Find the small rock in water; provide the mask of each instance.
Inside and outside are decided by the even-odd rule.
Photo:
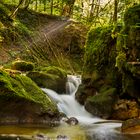
[[[69,140],[69,138],[65,135],[58,135],[57,138],[57,140]]]
[[[78,120],[74,117],[70,117],[72,118],[69,118],[66,122],[71,125],[77,125],[78,124]]]
[[[49,140],[51,139],[43,134],[35,134],[37,135],[33,136],[33,140]]]

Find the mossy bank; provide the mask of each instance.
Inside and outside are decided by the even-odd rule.
[[[53,124],[54,122],[59,120],[60,115],[57,108],[56,104],[52,101],[50,99],[46,94],[42,92],[42,91],[30,78],[26,76],[21,74],[17,74],[17,73],[12,71],[7,72],[3,69],[1,69],[0,72],[0,120],[0,124],[28,124],[26,123],[33,124]]]

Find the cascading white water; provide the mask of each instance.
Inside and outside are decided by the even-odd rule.
[[[47,89],[43,88],[42,90],[47,93],[47,95],[51,98],[56,102],[57,102],[57,104],[59,111],[63,112],[64,113],[69,117],[75,117],[80,121],[78,122],[85,123],[91,123],[91,119],[93,123],[94,122],[101,120],[101,119],[93,117],[93,116],[84,109],[84,106],[80,105],[75,99],[75,92],[76,92],[78,88],[81,83],[81,76],[79,76],[67,75],[68,79],[66,85],[66,94],[60,95],[58,94],[54,91],[50,89]]]
[[[85,124],[83,125],[89,126],[89,125],[93,126],[93,123],[97,122],[101,122],[105,121],[105,120],[98,118],[94,116],[93,116],[84,109],[84,106],[80,105],[75,99],[75,94],[78,88],[81,83],[81,77],[79,76],[68,75],[68,79],[66,85],[66,94],[61,95],[56,93],[56,92],[50,89],[44,89],[46,88],[41,89],[51,98],[56,102],[58,107],[59,111],[64,113],[69,117],[73,117],[77,118],[80,123],[81,124]],[[102,140],[102,137],[106,136],[109,134],[113,134],[114,137],[114,132],[115,134],[114,128],[122,126],[121,125],[121,123],[113,123],[107,124],[109,123],[106,123],[102,124],[97,124],[92,127],[92,129],[88,129],[90,133],[90,130],[94,131],[94,132],[97,136],[95,137],[98,137],[98,140]],[[103,140],[107,140],[109,139],[105,139]],[[109,140],[113,140],[115,139],[111,139]],[[102,132],[102,136],[101,134]]]
[[[59,95],[54,91],[50,89],[42,89],[43,91],[47,93],[47,95],[55,101],[57,102],[57,104],[59,111],[63,112],[64,113],[69,117],[76,117],[78,119],[79,117],[79,121],[84,122],[82,119],[86,120],[88,119],[84,119],[85,117],[88,118],[92,118],[92,115],[85,110],[83,106],[78,103],[75,99],[75,92],[77,91],[78,87],[81,83],[81,77],[79,76],[74,76],[68,75],[68,80],[66,84],[66,92],[68,93],[61,95]]]

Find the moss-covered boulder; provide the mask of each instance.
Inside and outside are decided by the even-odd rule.
[[[27,71],[32,71],[34,68],[34,64],[30,62],[28,62],[21,60],[17,60],[19,61],[15,61],[13,62],[11,68],[12,66],[12,69],[26,72]]]
[[[114,31],[114,29],[113,26],[107,26],[103,27],[93,28],[89,31],[87,39],[85,56],[84,58],[85,60],[82,79],[82,87],[83,87],[82,91],[78,90],[78,92],[76,94],[77,100],[83,104],[86,102],[86,106],[89,106],[89,104],[90,104],[90,108],[88,111],[92,110],[92,106],[93,108],[95,107],[91,104],[89,103],[89,99],[87,102],[86,100],[89,96],[92,100],[96,94],[97,93],[99,93],[98,97],[99,99],[102,95],[100,94],[104,93],[99,91],[104,88],[115,88],[119,91],[120,88],[117,87],[119,87],[121,83],[118,83],[120,77],[118,71],[115,66],[116,62],[116,55],[117,57],[116,48],[116,37],[112,37],[112,33],[113,29],[115,34],[116,33],[120,30],[119,29],[117,26]],[[93,110],[92,113],[94,114]],[[85,99],[82,98],[84,97]],[[80,100],[83,99],[82,101]]]
[[[93,114],[93,115],[98,116],[104,118],[110,118],[113,112],[113,107],[116,101],[117,96],[116,95],[116,89],[114,88],[110,88],[108,89],[107,89],[103,91],[102,91],[96,95],[88,98],[86,101],[85,106],[86,110]]]
[[[59,118],[59,113],[56,105],[51,101],[47,95],[43,93],[41,89],[29,78],[23,75],[10,73],[11,74],[9,74],[3,70],[0,70],[0,124],[25,123],[38,124],[44,124],[42,123],[50,124],[54,120],[58,120]]]
[[[122,92],[121,94],[123,98],[132,98],[136,99],[140,98],[140,93],[139,95],[140,88],[139,83],[140,85],[140,61],[139,63],[140,57],[140,13],[140,5],[134,5],[134,6],[130,8],[125,12],[124,19],[124,26],[121,31],[118,35],[117,42],[117,51],[118,53],[116,59],[116,65],[122,75],[122,80],[121,78],[122,84]]]
[[[39,87],[52,89],[61,94],[66,93],[66,85],[65,87],[67,79],[67,74],[63,69],[53,66],[48,66],[50,67],[45,67],[40,69],[40,71],[33,71],[28,73],[27,76],[31,78]]]
[[[91,97],[95,95],[97,94],[95,93],[97,93],[95,89],[94,90],[92,86],[88,86],[83,84],[81,85],[80,85],[77,92],[76,93],[75,97],[78,102],[83,105],[84,105],[85,102],[87,98]]]

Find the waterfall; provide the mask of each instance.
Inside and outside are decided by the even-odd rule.
[[[121,123],[107,123],[107,121],[96,117],[92,115],[85,110],[84,106],[80,105],[75,99],[75,94],[78,88],[81,83],[81,77],[79,76],[68,75],[66,86],[66,94],[63,94],[61,95],[50,89],[46,89],[44,88],[42,89],[50,98],[56,102],[58,107],[59,111],[64,113],[65,114],[69,117],[73,117],[77,118],[80,124],[84,127],[86,127],[87,135],[88,133],[91,138],[91,139],[98,140],[118,140],[118,130],[117,132],[115,128],[119,128],[121,125]],[[98,123],[99,122],[101,123]]]
[[[56,102],[58,107],[59,111],[64,113],[65,114],[69,117],[73,117],[77,118],[79,122],[84,123],[91,123],[91,122],[93,123],[99,121],[101,121],[102,120],[96,117],[94,117],[89,113],[85,110],[84,106],[80,105],[75,99],[75,94],[78,88],[81,83],[81,76],[68,75],[67,77],[66,88],[66,94],[63,94],[61,95],[50,89],[48,89],[42,88],[42,89],[50,98]]]

